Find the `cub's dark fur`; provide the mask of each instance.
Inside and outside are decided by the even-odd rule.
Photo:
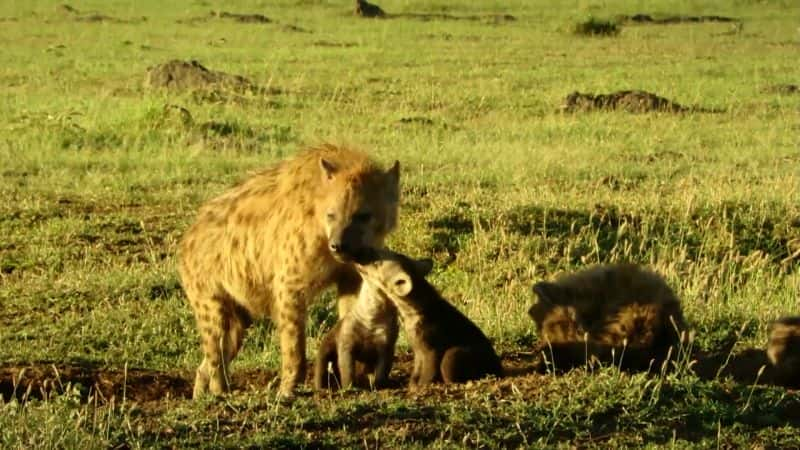
[[[431,260],[418,261],[389,250],[374,250],[355,266],[366,283],[371,283],[383,290],[396,306],[402,319],[403,325],[414,354],[414,367],[410,382],[411,388],[439,381],[453,383],[482,378],[489,375],[502,376],[503,371],[501,362],[488,339],[480,329],[457,309],[443,298],[425,278],[425,274],[430,270]]]
[[[529,314],[535,322],[541,342],[540,347],[548,357],[551,353],[556,369],[567,369],[596,360],[614,363],[624,368],[638,370],[660,367],[672,346],[674,355],[686,327],[678,298],[662,278],[655,273],[631,264],[615,264],[595,267],[560,277],[556,281],[536,283],[532,288],[540,300],[530,308]]]

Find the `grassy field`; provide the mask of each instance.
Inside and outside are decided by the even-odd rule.
[[[800,446],[800,396],[759,375],[769,321],[800,310],[800,94],[775,93],[770,86],[800,82],[800,6],[794,1],[505,1],[385,0],[379,5],[398,16],[376,21],[352,16],[350,0],[134,2],[87,0],[65,6],[40,0],[0,2],[0,304],[0,448],[282,447],[592,447],[667,446],[783,448]],[[409,372],[410,351],[401,337],[395,372],[396,390],[315,394],[307,387],[291,406],[276,402],[277,342],[267,322],[254,325],[234,366],[235,393],[221,400],[188,401],[200,353],[197,335],[176,274],[175,246],[200,204],[254,170],[319,141],[347,143],[367,149],[385,164],[400,159],[403,191],[400,225],[389,246],[437,261],[431,281],[491,337],[513,377],[409,393],[401,387]],[[525,311],[534,300],[530,286],[559,272],[615,260],[643,263],[661,272],[682,298],[687,318],[696,334],[692,352],[670,371],[648,376],[619,373],[612,367],[557,376],[526,371],[537,335]],[[561,113],[557,110],[569,92],[607,92],[626,89],[644,89],[684,104],[725,110],[716,114]],[[144,84],[148,68],[174,59],[197,60],[208,68],[244,76],[263,90],[155,90]],[[615,37],[574,35],[577,23],[638,13],[731,16],[736,23],[623,24]],[[331,292],[311,308],[309,353],[336,319]],[[270,23],[241,23],[209,11],[264,14]]]

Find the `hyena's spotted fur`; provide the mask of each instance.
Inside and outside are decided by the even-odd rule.
[[[281,354],[280,395],[292,397],[295,386],[304,380],[306,367],[305,327],[307,306],[325,287],[335,284],[339,290],[341,311],[347,311],[345,300],[357,294],[361,280],[349,263],[351,257],[366,248],[382,246],[384,238],[396,225],[399,197],[399,163],[387,171],[381,169],[363,153],[344,147],[326,144],[304,150],[294,157],[267,168],[202,206],[195,222],[184,236],[180,246],[180,273],[183,286],[197,321],[204,357],[197,371],[194,389],[195,398],[208,391],[217,395],[228,390],[227,364],[236,356],[250,320],[267,317],[274,321],[279,335]]]

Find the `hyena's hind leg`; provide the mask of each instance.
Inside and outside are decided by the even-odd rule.
[[[197,398],[208,392],[214,395],[219,395],[229,390],[229,378],[228,367],[233,358],[237,355],[243,341],[246,329],[250,323],[250,316],[244,308],[238,305],[232,297],[226,293],[216,293],[209,302],[199,303],[196,314],[204,358],[197,370],[193,393],[193,397]]]

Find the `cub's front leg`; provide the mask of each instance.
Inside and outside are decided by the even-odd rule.
[[[373,386],[376,388],[384,387],[388,384],[389,376],[393,362],[394,344],[390,345],[387,345],[382,348],[379,354],[374,372],[374,377]]]
[[[417,386],[425,385],[437,381],[440,377],[440,370],[441,356],[435,350],[425,350],[421,352],[421,367],[417,381]]]
[[[355,370],[355,360],[353,356],[353,342],[348,338],[350,334],[345,331],[345,327],[344,326],[338,340],[337,345],[338,364],[339,368],[341,387],[345,389],[352,387]]]

